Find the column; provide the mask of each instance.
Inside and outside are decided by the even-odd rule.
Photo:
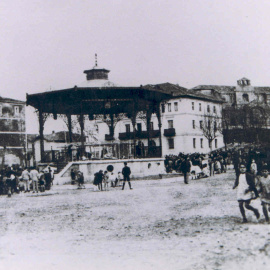
[[[44,121],[42,109],[40,106],[38,113],[39,117],[39,126],[40,142],[40,150],[41,158],[41,162],[44,162],[45,155],[44,154]]]
[[[67,114],[68,124],[69,138],[69,142],[72,143],[72,127],[71,114]]]
[[[151,148],[149,148],[151,136],[150,122],[152,113],[149,109],[149,106],[147,106],[146,117],[147,129],[147,133],[148,147],[148,151],[147,155],[149,158],[150,154],[149,156],[149,149]]]
[[[79,117],[79,121],[81,132],[81,155],[85,154],[84,153],[84,115],[82,114],[81,113]]]
[[[161,119],[160,104],[159,102],[156,106],[156,113],[158,121],[159,135],[160,152],[160,157],[162,157],[162,145],[161,130],[162,124]]]

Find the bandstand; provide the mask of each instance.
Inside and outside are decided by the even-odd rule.
[[[82,155],[85,151],[85,147],[89,145],[85,142],[84,131],[84,124],[86,120],[93,120],[98,119],[106,123],[109,128],[109,134],[104,134],[108,145],[115,145],[115,127],[117,123],[125,118],[130,118],[132,125],[134,131],[124,135],[132,142],[130,148],[132,156],[121,155],[121,149],[125,149],[124,143],[120,143],[115,149],[112,159],[118,159],[123,156],[133,160],[137,158],[136,151],[137,140],[142,136],[148,141],[148,151],[146,151],[145,158],[162,158],[162,151],[161,128],[162,124],[161,119],[160,105],[162,101],[169,99],[172,95],[160,91],[156,91],[144,86],[134,87],[125,87],[117,86],[108,80],[109,69],[99,68],[96,60],[96,64],[92,69],[84,71],[87,80],[82,86],[76,85],[71,88],[26,95],[27,104],[35,108],[37,111],[39,122],[40,150],[41,156],[41,162],[45,162],[44,141],[44,123],[50,116],[54,119],[61,118],[67,124],[69,137],[67,142],[72,143],[72,131],[75,124],[79,123],[81,136],[80,143],[80,150]],[[136,131],[136,119],[138,116],[145,121],[147,130],[143,132]],[[152,114],[155,114],[158,121],[158,131],[151,130],[150,124]],[[154,151],[150,151],[150,141],[153,136],[158,137],[159,144]],[[67,154],[64,159],[67,163],[70,159]],[[98,145],[92,144],[91,147],[94,148]]]

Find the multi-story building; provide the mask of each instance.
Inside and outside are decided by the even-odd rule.
[[[223,106],[239,106],[246,105],[250,103],[255,101],[264,104],[270,104],[270,87],[264,87],[252,86],[250,80],[246,78],[238,79],[236,86],[214,85],[200,85],[191,89],[194,91],[202,93],[206,95],[217,97],[223,97],[225,102]]]
[[[26,154],[25,143],[26,145],[26,138],[25,115],[25,102],[13,99],[0,97],[0,155],[1,165],[10,165],[17,164],[21,165],[25,164]]]
[[[223,101],[217,97],[212,97],[191,91],[177,85],[166,83],[165,84],[151,85],[145,86],[149,89],[170,93],[173,97],[167,100],[161,104],[161,114],[162,130],[161,128],[162,151],[163,155],[177,155],[181,152],[188,153],[195,153],[193,152],[205,153],[224,146],[221,124],[222,107]],[[154,151],[159,152],[155,145],[159,145],[159,137],[158,120],[155,114],[152,115],[150,123],[151,132],[151,138],[149,142],[148,141],[146,120],[143,113],[138,113],[136,121],[137,155],[142,157],[147,155],[147,151]],[[115,128],[115,139],[132,147],[132,142],[134,135],[134,131],[130,118],[125,118],[118,122]],[[100,121],[95,123],[99,127],[98,129],[100,134],[106,134],[110,132],[108,126]],[[106,135],[102,141],[102,143],[106,143]],[[134,152],[131,149],[130,153]],[[107,143],[111,140],[109,138]]]
[[[270,87],[260,87],[252,86],[249,79],[243,78],[238,80],[236,86],[205,85],[200,85],[193,88],[193,91],[199,92],[214,97],[219,97],[224,99],[223,110],[223,125],[225,132],[225,142],[252,142],[256,141],[258,142],[269,141],[270,131],[269,129],[270,125]]]

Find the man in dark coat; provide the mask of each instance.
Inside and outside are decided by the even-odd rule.
[[[184,175],[184,183],[187,184],[189,183],[189,176],[191,168],[191,163],[189,157],[185,157],[187,158],[182,162],[181,166],[181,170]]]
[[[131,190],[132,188],[131,189],[130,177],[131,171],[129,167],[127,166],[127,162],[124,162],[124,168],[122,170],[123,178],[124,176],[122,190],[124,190],[126,180],[127,182],[128,180],[128,183]]]

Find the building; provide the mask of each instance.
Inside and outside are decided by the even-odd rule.
[[[180,86],[168,83],[142,86],[153,91],[159,91],[172,94],[172,97],[161,103],[161,117],[162,129],[161,127],[162,151],[163,155],[177,155],[181,152],[188,153],[195,153],[193,152],[205,153],[224,146],[223,137],[220,127],[221,123],[222,109],[223,101],[217,97],[211,97],[188,90]],[[136,129],[135,131],[138,142],[136,150],[137,157],[143,157],[147,156],[147,152],[150,151],[158,153],[159,151],[157,146],[159,138],[158,120],[155,114],[152,115],[150,120],[151,138],[148,143],[147,136],[147,125],[146,120],[143,114],[138,114],[136,121]],[[134,133],[130,119],[125,118],[116,125],[115,132],[116,136],[122,143],[126,143],[132,145],[132,140]],[[99,129],[106,133],[106,125]],[[208,130],[207,129],[210,120],[211,124]]]
[[[264,87],[252,86],[250,80],[244,77],[244,78],[238,80],[236,86],[214,85],[200,85],[191,89],[194,91],[202,93],[206,95],[222,98],[225,100],[224,106],[237,106],[239,107],[250,103],[255,101],[262,104],[266,104],[270,105],[270,87]]]
[[[77,84],[72,88],[27,95],[27,104],[36,108],[39,114],[40,134],[40,152],[41,160],[45,161],[44,136],[43,131],[44,123],[48,117],[62,118],[67,125],[69,138],[76,129],[81,135],[81,143],[82,153],[87,146],[91,146],[92,158],[136,158],[164,158],[164,156],[172,154],[176,155],[182,152],[188,153],[197,152],[205,153],[223,146],[222,133],[219,132],[219,124],[221,117],[221,108],[223,101],[218,97],[209,96],[195,91],[189,91],[181,86],[168,83],[153,85],[144,85],[127,87],[119,86],[108,79],[109,70],[99,67],[96,60],[95,66],[91,69],[83,71],[86,75],[86,81]]]
[[[246,78],[239,79],[236,86],[208,85],[200,85],[193,88],[192,90],[213,97],[219,97],[224,99],[223,110],[223,124],[225,141],[229,143],[232,142],[252,142],[256,141],[258,142],[269,141],[270,131],[270,87],[262,87],[252,86],[250,80]]]
[[[26,139],[25,116],[25,102],[13,99],[8,98],[0,97],[0,159],[1,165],[8,165],[10,166],[14,164],[23,165],[25,164],[26,156]]]

